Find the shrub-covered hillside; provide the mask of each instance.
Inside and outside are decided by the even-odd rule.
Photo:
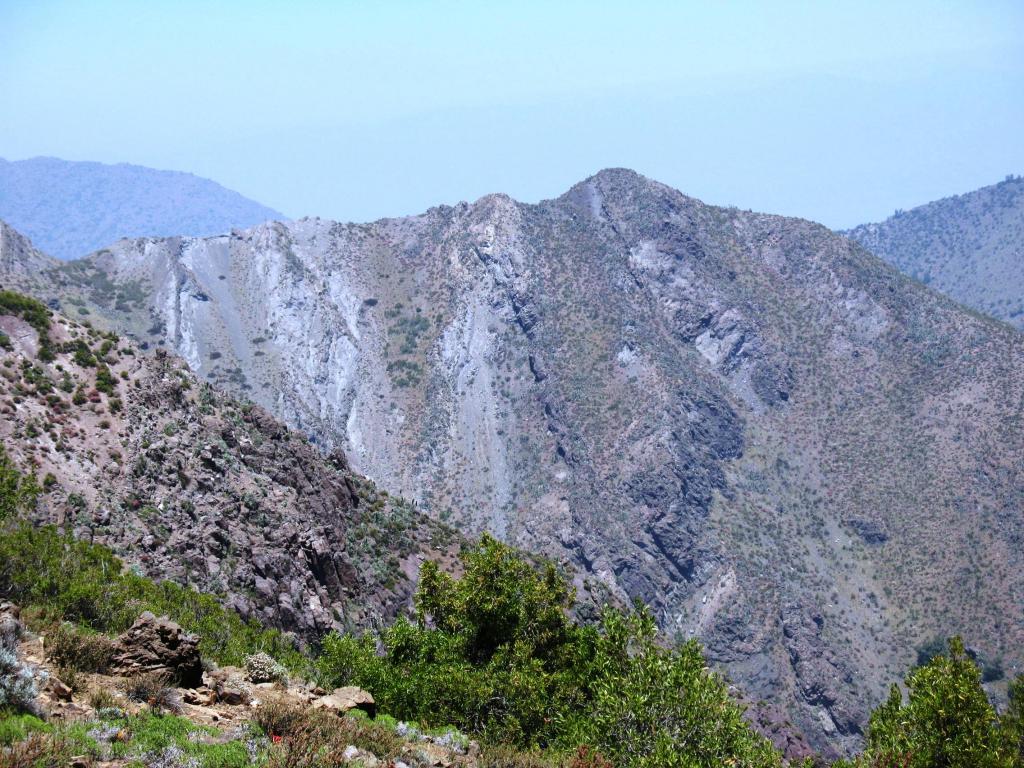
[[[411,504],[377,490],[371,482],[351,472],[340,451],[324,457],[304,437],[284,427],[260,408],[225,397],[208,384],[200,384],[181,360],[162,353],[148,354],[126,340],[50,311],[37,301],[10,291],[0,291],[0,436],[11,460],[38,478],[41,492],[32,519],[58,524],[82,540],[106,544],[143,573],[217,593],[239,613],[314,640],[329,629],[361,626],[380,616],[392,615],[410,599],[420,559],[447,556],[458,539],[450,530],[421,516]]]

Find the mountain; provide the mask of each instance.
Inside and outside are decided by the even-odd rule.
[[[1001,183],[897,213],[882,223],[861,225],[845,233],[876,255],[893,264],[902,271],[972,308],[1024,329],[1024,178],[1011,176]]]
[[[32,467],[44,490],[35,513],[38,522],[56,523],[83,539],[109,546],[145,575],[184,583],[221,596],[242,615],[316,641],[328,630],[364,627],[408,605],[421,558],[449,558],[458,539],[452,531],[423,517],[409,504],[384,493],[350,470],[342,452],[323,455],[260,408],[232,400],[207,384],[198,381],[181,360],[165,353],[146,355],[129,341],[55,314],[41,336],[38,321],[46,312],[29,315],[19,294],[0,291],[0,441],[15,466]]]
[[[1024,546],[1024,337],[1002,324],[976,315],[896,271],[848,239],[810,222],[710,206],[621,168],[601,172],[556,199],[526,206],[500,194],[411,217],[358,225],[308,218],[210,238],[151,238],[121,241],[85,259],[44,269],[31,277],[10,272],[0,277],[68,310],[182,355],[198,376],[257,402],[328,450],[344,449],[354,469],[433,516],[470,532],[487,529],[514,543],[580,567],[580,596],[592,595],[594,582],[617,598],[645,600],[669,637],[700,636],[711,658],[752,696],[780,702],[819,748],[845,752],[856,746],[868,712],[929,640],[955,633],[1010,672],[1024,662]]]
[[[0,274],[6,275],[10,278],[29,279],[40,274],[46,269],[59,265],[58,261],[38,251],[25,236],[0,219]]]
[[[0,217],[33,240],[44,252],[64,260],[85,255],[120,238],[157,235],[214,235],[284,217],[279,213],[208,180],[187,173],[157,170],[129,164],[108,165],[94,162],[72,162],[46,156],[11,162],[0,158]]]

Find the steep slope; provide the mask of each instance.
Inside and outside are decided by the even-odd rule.
[[[1004,182],[965,194],[937,201],[897,214],[881,223],[861,225],[845,233],[873,253],[908,274],[970,307],[1024,329],[1024,177],[1008,177]]]
[[[127,164],[108,165],[94,162],[73,162],[45,156],[12,162],[0,158],[0,216],[33,240],[44,252],[63,259],[80,257],[120,238],[156,235],[213,235],[283,217],[280,213],[254,202],[212,181],[181,172],[165,171]]]
[[[35,282],[39,294],[180,353],[200,377],[246,394],[329,449],[343,447],[356,470],[465,530],[489,529],[511,541],[578,564],[610,592],[650,603],[669,635],[700,635],[713,658],[752,694],[790,703],[792,718],[823,747],[851,748],[872,704],[913,659],[914,644],[956,631],[1010,668],[1023,661],[1024,441],[1024,337],[997,323],[974,317],[818,224],[713,207],[623,169],[602,172],[557,199],[527,206],[500,195],[407,218],[359,225],[309,219],[219,237],[125,240],[87,259],[44,271]]]
[[[0,273],[10,282],[34,282],[45,270],[58,266],[59,262],[37,250],[28,239],[4,221],[0,220]]]
[[[0,291],[0,441],[16,465],[32,469],[44,487],[37,517],[73,530],[77,536],[110,546],[144,573],[221,594],[241,614],[314,640],[330,629],[363,626],[380,617],[394,614],[409,601],[421,557],[442,558],[456,539],[450,531],[422,517],[409,504],[377,491],[370,482],[352,473],[340,451],[325,457],[259,407],[237,403],[198,381],[181,361],[162,352],[148,357],[127,341],[56,315],[49,324],[50,354],[41,351],[37,330],[20,311],[15,294]]]

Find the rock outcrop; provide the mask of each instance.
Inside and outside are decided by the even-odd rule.
[[[307,219],[209,238],[150,238],[116,243],[102,253],[37,274],[38,295],[183,357],[200,378],[251,399],[314,441],[325,455],[341,448],[355,471],[414,501],[417,510],[471,532],[486,530],[579,568],[579,595],[643,600],[651,606],[668,637],[700,637],[713,661],[753,697],[788,700],[793,723],[823,745],[847,751],[857,743],[865,712],[913,660],[913,648],[928,637],[958,633],[1008,663],[1023,664],[1024,625],[1015,596],[1024,592],[1024,430],[1017,428],[1024,391],[1024,337],[1002,324],[976,316],[883,263],[848,239],[810,222],[710,206],[624,169],[603,171],[556,199],[526,206],[502,195],[366,225]],[[235,560],[256,597],[239,588],[239,600],[290,622],[318,625],[332,611],[300,571],[343,591],[362,570],[337,561],[326,533],[308,526],[284,547],[244,523],[253,512],[231,504],[231,519],[174,520],[206,542],[237,528],[256,538],[255,557]],[[205,445],[187,472],[199,484],[231,465]],[[402,557],[395,572],[414,572],[415,563]],[[260,554],[264,542],[289,559]],[[294,467],[287,482],[304,487]],[[282,516],[269,529],[289,531]],[[231,558],[224,545],[212,557]]]
[[[357,709],[363,711],[370,717],[374,717],[376,713],[376,704],[371,694],[366,691],[354,686],[339,687],[331,693],[313,700],[312,707],[325,709],[335,712],[340,715]]]
[[[110,668],[116,674],[123,676],[143,674],[164,674],[182,688],[195,688],[202,684],[203,669],[199,649],[199,637],[187,633],[177,624],[164,617],[157,617],[148,611],[142,613],[130,628],[118,637]]]
[[[459,540],[452,530],[422,516],[411,504],[378,490],[371,482],[351,472],[341,451],[324,456],[304,437],[286,428],[261,407],[235,401],[196,379],[181,360],[160,350],[150,356],[132,344],[54,314],[49,332],[55,353],[52,362],[39,360],[37,333],[27,322],[0,310],[0,329],[10,344],[0,349],[0,438],[15,465],[34,468],[40,479],[49,478],[33,515],[37,522],[56,523],[81,538],[109,546],[143,573],[218,594],[242,615],[312,642],[331,629],[355,628],[397,614],[409,601],[421,558],[445,558]]]

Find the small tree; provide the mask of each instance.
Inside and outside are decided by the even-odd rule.
[[[16,468],[7,455],[5,449],[0,445],[0,522],[12,517],[32,507],[39,492],[39,487],[32,475],[22,475]]]
[[[873,712],[870,720],[865,758],[869,765],[896,765],[902,768],[1010,768],[1015,763],[995,710],[982,689],[979,669],[966,653],[961,638],[955,637],[949,641],[949,653],[933,657],[927,664],[912,671],[905,680],[909,693],[906,703],[898,686],[893,686],[888,700]]]

